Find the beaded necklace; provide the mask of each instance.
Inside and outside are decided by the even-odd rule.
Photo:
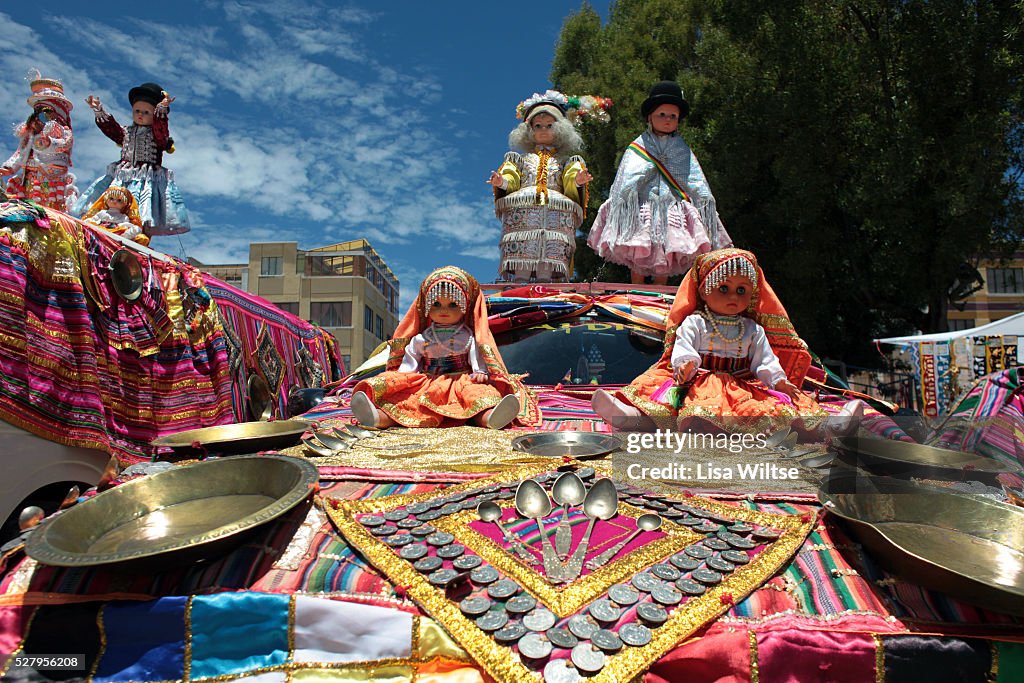
[[[444,326],[433,323],[425,330],[424,336],[428,342],[438,346],[446,347],[453,352],[462,352],[468,350],[472,339],[472,335],[467,341],[463,349],[456,349],[455,340],[461,330],[466,327],[464,323],[453,325]],[[444,340],[439,336],[438,332],[444,332]]]
[[[742,316],[727,316],[716,314],[705,308],[698,313],[708,322],[712,329],[711,336],[716,337],[724,341],[733,342],[737,340],[742,336],[744,329],[743,320]],[[735,330],[730,334],[723,332],[722,328]]]

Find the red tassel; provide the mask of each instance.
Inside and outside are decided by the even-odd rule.
[[[734,599],[731,593],[723,593],[719,598],[721,604],[731,606],[735,605]]]

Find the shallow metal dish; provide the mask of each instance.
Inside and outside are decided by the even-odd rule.
[[[576,458],[602,456],[621,447],[620,441],[615,435],[590,432],[559,431],[525,435],[515,438],[512,442],[512,448],[539,457],[559,457],[568,456]]]
[[[215,453],[232,454],[254,453],[258,451],[285,448],[299,443],[301,435],[310,428],[308,422],[297,419],[269,422],[248,422],[189,430],[159,437],[151,442],[153,446],[166,447],[179,451],[196,451],[195,444]]]
[[[992,481],[998,474],[1016,471],[995,460],[968,453],[895,440],[875,438],[844,437],[833,440],[841,456],[847,462],[881,472],[929,478]]]
[[[917,584],[999,612],[1024,615],[1024,509],[1000,503],[988,498],[917,486],[905,482],[890,481],[882,487],[886,492],[868,493],[818,493],[822,501],[828,503],[830,511],[840,517],[878,563],[892,573]]]
[[[127,249],[120,249],[113,254],[109,263],[113,288],[118,295],[127,301],[134,301],[141,295],[144,283],[144,277],[141,265],[136,255]]]
[[[127,563],[136,568],[142,562],[160,556],[161,566],[180,560],[209,557],[244,533],[276,518],[310,497],[318,479],[317,468],[307,460],[285,456],[245,456],[236,458],[210,460],[161,472],[128,482],[104,492],[44,521],[29,537],[25,548],[29,556],[45,564],[68,567],[81,567]]]

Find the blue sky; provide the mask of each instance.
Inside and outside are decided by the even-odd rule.
[[[295,1],[70,2],[51,0],[44,3],[4,3],[0,8],[0,130],[24,120],[28,113],[26,72],[32,67],[61,80],[74,106],[74,171],[82,190],[118,157],[118,149],[97,130],[84,98],[95,93],[122,124],[130,122],[127,90],[141,82],[156,81],[175,98],[169,123],[178,150],[163,161],[175,174],[190,210],[194,230],[185,236],[154,238],[155,248],[208,263],[243,262],[251,241],[297,241],[303,249],[366,236],[400,278],[406,303],[424,275],[436,267],[454,262],[484,281],[493,281],[497,269],[499,228],[486,179],[503,158],[518,102],[546,88],[556,41],[565,17],[579,9],[583,0],[555,0],[524,5],[463,0],[336,3]],[[2,158],[15,151],[16,139],[0,135]],[[611,0],[591,0],[591,4],[606,21]]]

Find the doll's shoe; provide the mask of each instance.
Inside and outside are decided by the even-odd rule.
[[[840,409],[839,413],[827,419],[827,430],[830,435],[837,437],[849,436],[856,433],[864,416],[865,402],[856,399],[848,402]]]
[[[490,429],[500,430],[515,420],[521,407],[518,398],[514,395],[507,395],[498,402],[487,417],[485,421],[486,427]]]
[[[371,427],[377,427],[380,421],[380,413],[364,392],[355,392],[351,399],[350,405],[352,413],[360,425]]]
[[[638,409],[619,400],[606,390],[600,388],[594,392],[592,399],[592,409],[611,426],[615,422],[616,424],[623,422],[623,418],[637,418],[641,417],[641,413]]]

